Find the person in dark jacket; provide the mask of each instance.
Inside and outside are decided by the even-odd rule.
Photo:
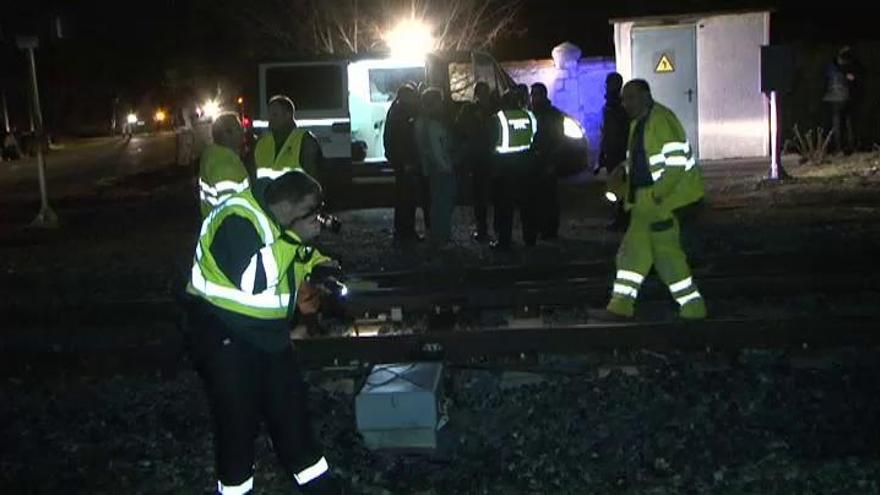
[[[414,131],[414,124],[419,112],[419,95],[413,87],[404,84],[398,91],[397,96],[388,111],[383,138],[386,156],[394,171],[395,177],[394,212],[394,239],[396,243],[406,243],[424,239],[415,230],[415,213],[417,205],[422,205],[426,228],[428,223],[428,211],[423,202],[423,182],[419,154],[417,149]]]
[[[541,83],[536,83],[531,86],[531,107],[537,122],[537,130],[532,145],[535,163],[534,192],[531,196],[539,234],[542,240],[548,241],[557,240],[560,220],[556,167],[555,161],[564,136],[564,114],[550,102],[546,86]]]
[[[475,226],[472,236],[474,240],[481,243],[490,241],[488,229],[488,208],[491,190],[491,180],[494,145],[492,139],[492,130],[494,114],[497,110],[497,104],[489,87],[485,82],[478,82],[474,89],[475,101],[464,104],[456,120],[456,127],[461,134],[462,152],[461,156],[463,163],[472,175],[473,203]]]
[[[622,104],[621,94],[623,79],[619,73],[613,72],[606,77],[605,104],[603,108],[603,118],[598,165],[593,172],[597,174],[603,167],[609,176],[626,158],[626,151],[630,125],[628,116]],[[611,220],[608,226],[609,230],[624,230],[626,225],[626,216],[622,204],[617,202]]]
[[[823,99],[830,109],[832,125],[832,133],[836,151],[848,154],[854,152],[857,146],[853,115],[854,111],[858,109],[861,97],[863,72],[861,64],[853,55],[850,46],[841,48],[833,61],[827,66],[825,75],[826,81],[826,92]]]

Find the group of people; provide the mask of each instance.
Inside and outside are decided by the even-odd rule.
[[[199,194],[203,219],[187,286],[190,350],[205,387],[212,410],[219,494],[246,494],[253,490],[254,443],[261,419],[268,424],[274,450],[296,486],[305,493],[340,493],[340,485],[312,435],[307,406],[307,393],[290,340],[291,323],[318,313],[322,296],[313,279],[318,272],[339,272],[339,265],[309,244],[319,234],[323,191],[313,175],[321,151],[313,136],[295,126],[293,101],[280,95],[269,101],[269,131],[254,146],[254,169],[249,171],[241,161],[242,127],[235,113],[221,114],[212,125],[214,143],[205,150],[200,161]],[[441,92],[431,88],[419,94],[414,87],[402,87],[389,112],[385,137],[386,151],[398,178],[394,232],[401,241],[417,239],[414,222],[416,206],[422,206],[433,242],[448,242],[456,190],[456,162],[469,163],[473,174],[477,241],[488,241],[487,204],[494,204],[495,248],[510,248],[513,212],[519,208],[525,244],[556,237],[558,224],[554,151],[564,132],[563,114],[550,105],[545,86],[517,87],[498,99],[486,85],[476,85],[475,100],[464,105],[453,123],[447,122]],[[653,100],[648,82],[636,79],[623,86],[618,75],[608,77],[608,102],[604,120],[620,127],[613,137],[606,127],[599,162],[609,170],[607,196],[617,201],[630,218],[617,257],[617,270],[608,306],[594,317],[613,320],[632,318],[642,282],[654,268],[680,306],[680,317],[689,320],[706,318],[706,307],[681,248],[678,211],[703,199],[702,175],[682,126],[672,111]]]
[[[473,238],[498,250],[511,249],[514,213],[519,210],[524,245],[534,246],[539,238],[550,242],[558,237],[559,219],[554,152],[563,135],[563,114],[550,103],[545,85],[538,83],[531,87],[517,86],[499,98],[486,83],[480,82],[474,86],[474,100],[463,104],[455,118],[451,118],[441,90],[429,88],[420,93],[414,86],[406,85],[400,88],[388,112],[384,134],[385,153],[395,173],[394,239],[398,243],[404,244],[424,239],[415,229],[416,210],[420,208],[429,239],[434,245],[445,246],[451,241],[452,217],[459,187],[458,180],[466,172],[472,179],[474,224]],[[494,240],[490,237],[488,215],[490,203],[494,208]]]

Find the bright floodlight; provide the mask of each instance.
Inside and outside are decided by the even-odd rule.
[[[166,115],[164,111],[160,109],[161,110],[157,110],[154,116],[154,120],[158,122],[162,122],[166,119]]]
[[[419,20],[411,18],[400,22],[392,29],[384,34],[383,38],[390,51],[393,58],[410,59],[422,59],[435,48],[435,41],[432,35],[430,26]]]
[[[221,108],[219,103],[215,100],[208,100],[203,104],[202,109],[204,115],[213,120],[221,113]]]
[[[131,113],[127,115],[126,120],[128,124],[135,124],[137,121],[137,115],[133,113]]]

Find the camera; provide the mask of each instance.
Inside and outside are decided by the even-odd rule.
[[[320,225],[322,230],[326,230],[331,232],[335,234],[340,232],[342,224],[338,217],[331,214],[321,212],[317,216],[317,220]]]

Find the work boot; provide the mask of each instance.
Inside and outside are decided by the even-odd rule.
[[[626,297],[612,297],[606,308],[607,311],[623,318],[632,318],[634,315],[634,308],[635,302],[633,299]]]
[[[702,320],[707,317],[707,310],[703,298],[699,298],[689,302],[680,308],[679,314],[682,319],[691,321]]]

